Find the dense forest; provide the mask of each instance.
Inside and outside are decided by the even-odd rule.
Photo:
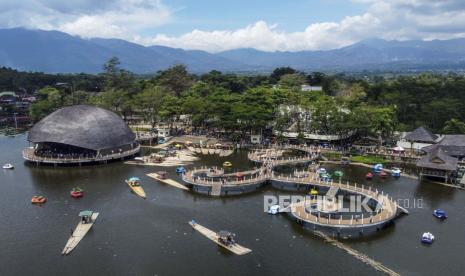
[[[300,72],[288,67],[275,69],[271,75],[246,75],[230,74],[214,71],[201,75],[190,74],[184,65],[178,65],[152,75],[140,76],[119,68],[119,59],[113,58],[103,66],[102,74],[96,75],[81,74],[63,75],[18,72],[7,68],[0,69],[0,89],[36,93],[38,100],[30,107],[30,114],[34,120],[38,120],[54,110],[65,105],[88,103],[105,107],[119,113],[126,118],[137,115],[154,125],[159,122],[170,123],[178,119],[181,114],[192,114],[192,127],[212,128],[230,131],[256,132],[272,128],[281,132],[290,128],[300,133],[305,131],[340,134],[355,132],[387,137],[394,131],[407,131],[420,126],[425,126],[437,133],[465,133],[465,77],[457,74],[423,74],[388,78],[378,77],[372,78],[347,76],[343,74],[326,74],[319,72],[308,73]],[[303,84],[321,85],[324,91],[300,91]],[[58,86],[57,82],[69,84]]]

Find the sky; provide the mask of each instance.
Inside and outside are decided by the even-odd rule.
[[[0,28],[24,27],[32,29],[57,30],[85,38],[99,37],[104,38],[118,38],[145,45],[161,45],[179,48],[204,50],[210,52],[217,52],[241,48],[253,48],[265,51],[282,51],[327,50],[343,47],[365,39],[378,38],[389,40],[406,40],[419,39],[426,40],[465,37],[465,0],[271,0],[95,0],[0,0]]]

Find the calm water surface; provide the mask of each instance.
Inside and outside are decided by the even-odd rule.
[[[288,194],[268,188],[244,196],[216,199],[184,191],[161,184],[144,175],[157,169],[150,167],[137,167],[120,163],[72,168],[54,167],[38,167],[24,163],[21,157],[21,150],[28,145],[24,134],[13,138],[0,136],[0,164],[11,162],[17,167],[10,171],[0,170],[0,275],[231,275],[326,275],[330,274],[361,275],[379,274],[373,269],[304,230],[285,215],[271,216],[263,213],[263,195],[268,194]],[[368,169],[356,167],[344,167],[346,177],[359,183],[370,184],[389,193],[395,198],[422,199],[423,208],[410,209],[410,215],[401,217],[393,226],[372,237],[346,243],[404,275],[461,275],[465,268],[463,257],[465,246],[465,192],[405,178],[365,181],[364,176]],[[243,256],[235,256],[221,249],[191,228],[186,222],[192,219],[213,230],[227,229],[236,233],[240,244],[253,249],[253,253]],[[99,211],[100,215],[92,230],[71,254],[65,257],[60,255],[70,232],[78,222],[77,212],[84,209]],[[140,176],[148,199],[143,200],[131,194],[124,180],[130,176]],[[228,158],[237,170],[251,167],[244,152]],[[438,240],[430,247],[420,245],[419,239],[424,231],[432,231]],[[439,207],[448,210],[449,218],[441,223],[431,215],[432,210]],[[86,196],[75,201],[69,197],[69,192],[75,185],[85,189]],[[32,195],[46,195],[49,201],[42,207],[30,205]],[[219,165],[227,159],[209,157],[196,164]],[[168,168],[170,175],[175,178],[174,168]]]

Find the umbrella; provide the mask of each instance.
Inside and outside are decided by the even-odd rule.
[[[220,143],[216,143],[215,146],[222,146],[222,144]]]
[[[395,151],[404,151],[404,148],[402,147],[398,146],[392,149]]]
[[[179,144],[177,144],[176,143],[175,147],[179,148],[183,146]]]

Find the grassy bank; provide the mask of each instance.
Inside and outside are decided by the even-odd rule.
[[[389,161],[382,158],[383,157],[375,156],[352,156],[351,159],[352,162],[362,163],[369,164],[377,164],[379,163],[384,164],[389,163]]]

